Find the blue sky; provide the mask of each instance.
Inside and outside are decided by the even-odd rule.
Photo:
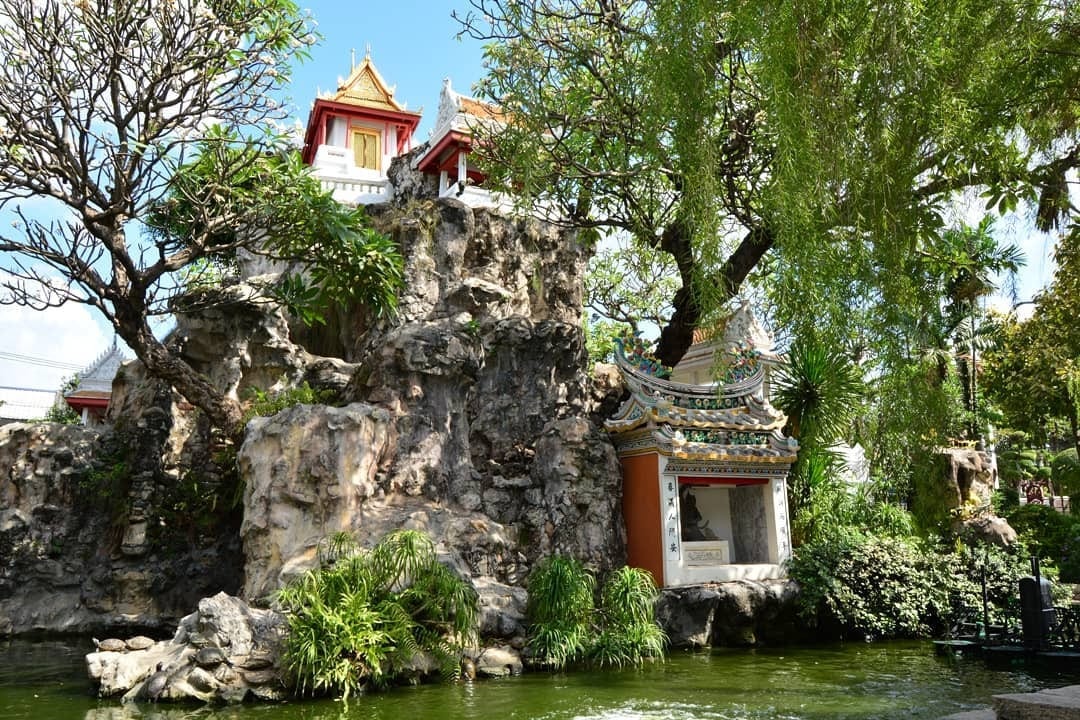
[[[359,63],[369,46],[374,63],[387,82],[396,88],[395,98],[413,110],[423,109],[424,116],[416,136],[417,142],[426,140],[435,117],[442,80],[448,76],[457,91],[466,92],[483,76],[482,47],[474,40],[456,37],[461,26],[450,17],[453,9],[465,14],[470,9],[466,0],[402,0],[381,3],[323,0],[299,4],[310,9],[324,40],[312,50],[311,59],[295,68],[288,94],[293,107],[290,117],[306,124],[309,108],[318,90],[335,90],[339,79],[349,75],[352,54]],[[81,306],[72,305],[44,312],[0,306],[0,350],[27,356],[51,358],[78,367],[86,366],[111,343],[111,332],[93,311]],[[1030,223],[1016,216],[998,221],[998,234],[1002,239],[1022,245],[1029,262],[1021,277],[1020,299],[1027,300],[1052,277],[1052,266],[1048,256],[1053,243],[1047,236],[1032,232]],[[0,386],[56,388],[71,371],[0,358]],[[977,223],[982,203],[972,202],[975,212],[957,211],[957,218]]]
[[[456,39],[460,26],[451,16],[453,9],[464,15],[469,9],[466,0],[399,0],[395,2],[376,3],[324,0],[300,4],[312,12],[324,40],[312,52],[311,60],[295,68],[290,95],[298,109],[300,121],[306,124],[308,110],[317,90],[335,90],[338,78],[349,75],[351,50],[359,64],[369,46],[373,61],[385,80],[396,89],[395,98],[415,111],[423,109],[424,117],[417,134],[418,141],[426,140],[434,120],[443,79],[450,76],[454,89],[466,94],[483,73],[481,44],[468,38]]]

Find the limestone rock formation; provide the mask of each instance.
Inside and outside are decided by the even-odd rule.
[[[352,404],[342,409],[369,418],[364,423],[345,421],[338,410],[323,408],[292,409],[272,419],[252,422],[239,457],[246,488],[244,538],[247,573],[244,593],[250,600],[264,596],[293,575],[312,566],[318,538],[345,529],[372,543],[394,527],[416,527],[432,534],[448,562],[479,583],[521,584],[532,560],[555,551],[573,554],[603,572],[623,560],[619,467],[611,444],[592,417],[598,403],[589,374],[579,319],[585,252],[570,233],[530,220],[510,218],[453,201],[408,200],[368,209],[375,222],[398,242],[406,259],[406,277],[398,314],[392,320],[373,322],[361,315],[352,324],[336,322],[333,338],[309,336],[306,341],[336,350],[359,368],[345,394]],[[502,637],[512,636],[514,622],[499,622]]]
[[[952,525],[955,532],[966,532],[1003,547],[1015,542],[1016,534],[1007,521],[994,515],[990,509],[990,498],[995,486],[997,471],[992,457],[984,451],[971,448],[946,448],[938,451],[937,473],[917,479],[912,509],[926,524]]]
[[[222,525],[200,533],[194,519],[183,512],[198,509],[197,489],[192,471],[166,470],[161,451],[163,439],[170,434],[169,416],[157,405],[144,408],[123,427],[100,430],[50,424],[10,425],[0,428],[0,465],[5,474],[0,486],[0,636],[37,632],[97,632],[106,628],[131,631],[170,628],[201,597],[219,589],[237,589],[242,566],[234,530],[228,531],[229,510],[202,519],[218,519]],[[202,469],[204,501],[213,501],[209,462]]]
[[[583,274],[588,252],[569,231],[525,218],[507,217],[450,200],[425,200],[421,182],[390,204],[369,208],[373,221],[396,240],[407,262],[398,313],[377,319],[356,308],[340,308],[322,328],[306,329],[254,295],[259,277],[222,287],[181,311],[169,344],[224,392],[243,400],[252,387],[266,393],[307,383],[332,391],[342,407],[299,406],[250,424],[243,447],[235,449],[165,383],[148,378],[137,361],[124,367],[115,383],[110,415],[114,425],[56,483],[91,487],[101,502],[79,504],[73,492],[63,491],[56,511],[1,504],[0,541],[20,548],[13,556],[0,555],[0,619],[0,632],[161,628],[174,622],[200,599],[221,589],[260,602],[290,577],[311,567],[318,538],[347,529],[369,544],[398,526],[425,529],[436,539],[441,557],[480,587],[485,630],[509,642],[523,634],[521,587],[534,560],[553,551],[575,554],[601,574],[624,561],[619,467],[611,443],[597,424],[619,390],[611,381],[595,386],[589,375],[580,318]],[[65,545],[52,563],[43,547],[63,520]],[[24,527],[48,515],[56,522],[27,536]],[[38,445],[69,444],[67,436],[44,433]],[[50,611],[40,598],[54,598],[65,607]],[[52,471],[28,469],[25,482]]]
[[[798,587],[791,581],[744,581],[670,588],[662,590],[656,608],[657,620],[667,633],[671,647],[696,649],[726,646],[742,647],[796,642],[809,634],[797,617],[794,600]]]
[[[87,655],[88,674],[101,697],[121,697],[125,700],[159,700],[239,703],[247,699],[280,700],[288,696],[279,666],[285,627],[284,617],[274,611],[253,609],[237,598],[221,593],[200,601],[197,611],[183,618],[172,640],[131,649],[131,640],[114,650],[115,643],[99,642],[97,651]]]
[[[388,412],[361,403],[339,408],[297,405],[269,418],[257,418],[250,422],[238,459],[245,482],[244,518],[241,530],[245,556],[245,598],[264,598],[293,577],[317,565],[317,547],[321,539],[338,532],[355,532],[362,524],[363,502],[377,493],[376,473],[387,449],[390,421]]]

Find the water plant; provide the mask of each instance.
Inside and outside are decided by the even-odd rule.
[[[601,666],[635,664],[663,655],[667,637],[654,620],[654,606],[657,590],[651,574],[639,568],[623,567],[613,572],[601,589],[599,609],[595,602],[596,581],[592,573],[573,557],[554,555],[540,561],[529,576],[528,586],[529,594],[528,614],[531,623],[528,642],[528,649],[540,664],[559,670],[574,662],[589,661]]]
[[[436,659],[444,677],[457,677],[462,648],[475,638],[478,609],[478,597],[471,585],[437,560],[434,543],[425,533],[402,529],[388,534],[368,552],[345,532],[326,538],[319,550],[319,565],[278,592],[275,600],[289,618],[283,659],[298,694],[336,694],[344,698],[367,689],[381,689],[403,675],[420,653]]]

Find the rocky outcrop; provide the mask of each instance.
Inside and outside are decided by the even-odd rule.
[[[237,588],[241,570],[238,542],[222,541],[218,532],[200,533],[194,522],[175,509],[180,502],[191,504],[195,498],[174,485],[160,467],[160,440],[170,432],[166,415],[153,405],[132,418],[126,430],[114,429],[102,432],[81,427],[45,424],[11,425],[0,428],[0,466],[4,474],[0,487],[0,636],[47,632],[89,633],[106,628],[159,632],[171,627],[201,597],[222,588]]]
[[[340,408],[298,405],[269,418],[252,419],[237,458],[245,479],[244,516],[241,532],[245,557],[244,597],[263,598],[292,578],[316,565],[319,541],[337,532],[355,532],[363,525],[364,501],[382,492],[376,481],[376,474],[387,450],[390,427],[389,413],[360,403]]]
[[[87,656],[88,673],[101,697],[121,697],[125,700],[228,702],[237,703],[248,699],[281,700],[287,696],[280,660],[285,627],[284,617],[270,610],[253,609],[239,599],[220,593],[199,602],[197,611],[183,618],[172,640],[149,644],[107,640],[98,643],[98,650]]]
[[[398,313],[382,319],[342,307],[321,331],[302,329],[254,295],[260,277],[217,289],[182,309],[170,345],[225,393],[243,400],[252,387],[266,393],[308,383],[331,391],[344,407],[298,406],[250,424],[242,448],[234,448],[168,386],[146,377],[138,363],[128,364],[117,378],[110,413],[114,427],[75,475],[93,474],[103,504],[54,513],[93,526],[82,549],[60,570],[45,562],[40,571],[60,575],[76,590],[54,596],[87,607],[86,617],[55,612],[35,626],[29,619],[9,622],[10,633],[34,628],[87,630],[113,624],[132,629],[169,625],[201,598],[222,589],[261,602],[286,580],[313,566],[318,539],[344,529],[370,543],[399,526],[425,529],[438,541],[441,557],[481,587],[485,629],[508,641],[520,636],[524,601],[517,593],[535,559],[556,551],[580,557],[601,575],[624,561],[619,468],[611,443],[596,423],[618,389],[609,382],[598,389],[589,376],[580,320],[583,272],[588,252],[571,232],[530,219],[505,217],[451,200],[434,201],[403,193],[394,204],[369,209],[374,222],[396,240],[407,262]],[[9,606],[39,607],[36,598],[10,582]],[[20,555],[21,569],[38,556]],[[17,573],[4,558],[0,572]]]
[[[662,589],[656,607],[657,621],[667,634],[671,647],[696,649],[723,646],[746,647],[759,645],[792,643],[811,637],[798,618],[796,605],[797,587],[792,581],[739,581]]]
[[[970,535],[1003,547],[1016,542],[1016,534],[1007,521],[994,515],[990,508],[990,500],[997,478],[997,470],[992,456],[984,451],[971,448],[945,448],[938,452],[935,472],[917,478],[912,508],[925,526],[952,527],[953,532]]]

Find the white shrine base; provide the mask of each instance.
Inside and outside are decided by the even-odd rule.
[[[774,564],[733,564],[706,566],[684,566],[677,569],[668,580],[665,587],[745,580],[759,581],[782,579],[786,577],[782,565]]]

